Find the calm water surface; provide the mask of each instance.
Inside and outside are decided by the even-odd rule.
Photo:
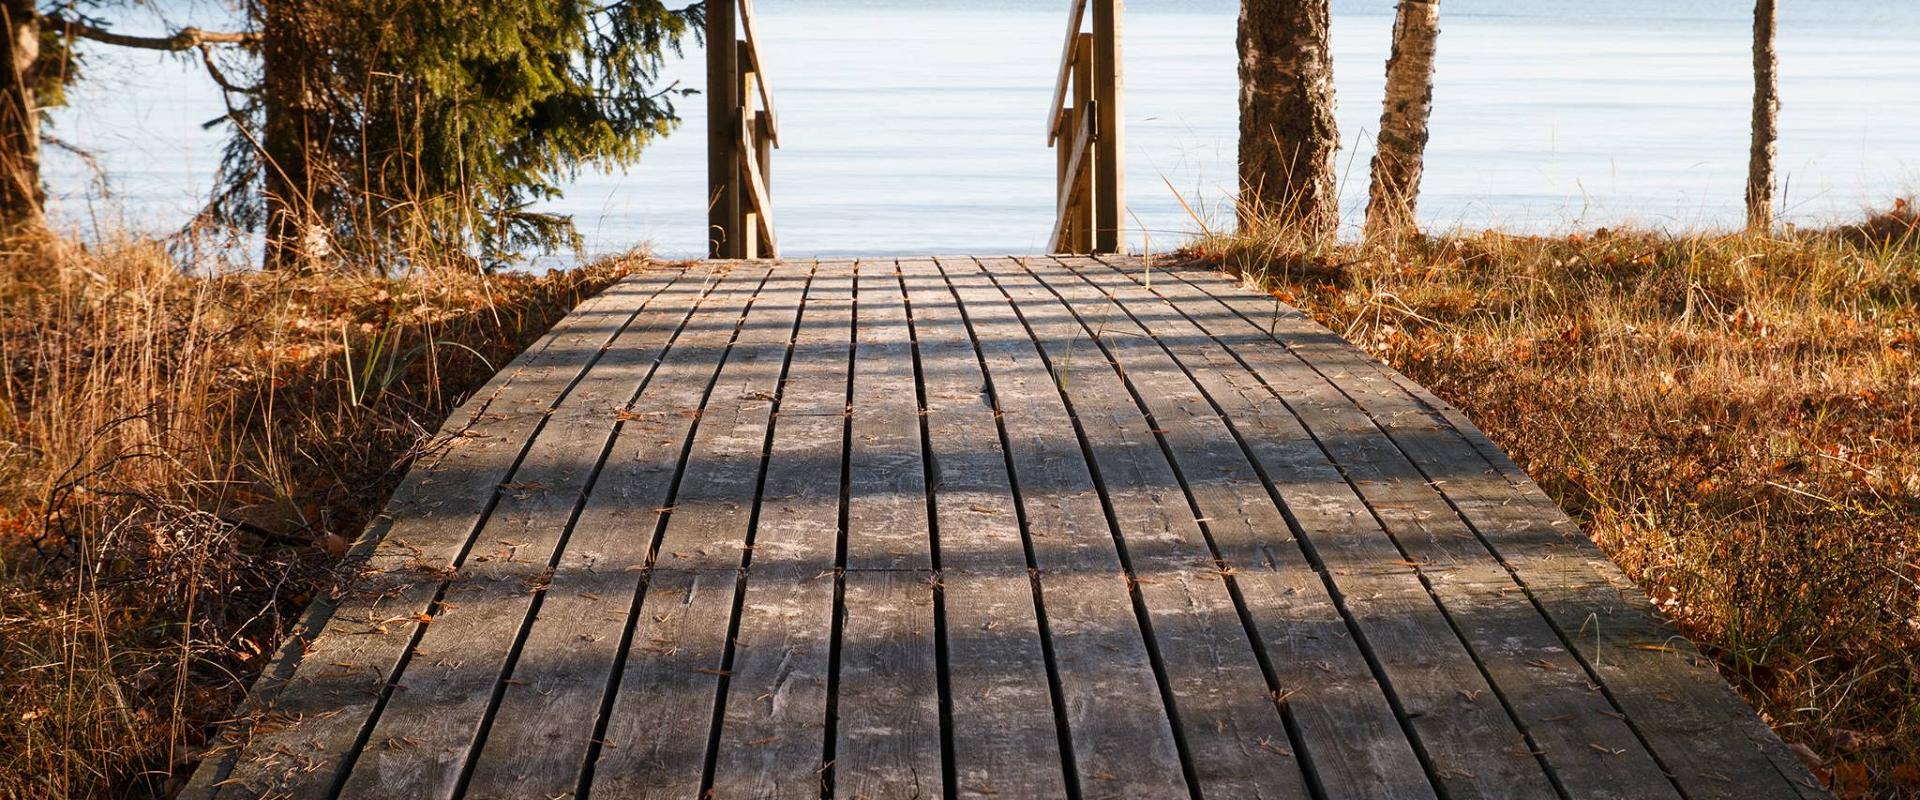
[[[1749,6],[1745,0],[1570,2],[1566,0],[1446,0],[1422,217],[1429,226],[1550,230],[1628,222],[1674,229],[1735,226],[1741,217],[1750,93]],[[784,148],[775,154],[774,189],[783,248],[792,255],[1038,252],[1051,226],[1053,153],[1045,148],[1044,120],[1064,29],[1066,0],[919,2],[908,0],[758,0],[761,32],[781,115]],[[1840,220],[1920,188],[1920,16],[1908,0],[1824,0],[1787,4],[1781,31],[1783,212],[1800,223]],[[1235,180],[1235,5],[1231,0],[1131,0],[1126,20],[1129,187],[1137,248],[1169,249],[1201,228],[1231,220],[1225,199]],[[221,136],[199,128],[222,109],[196,65],[149,54],[101,53],[73,108],[56,112],[55,135],[96,153],[107,180],[104,187],[76,157],[54,155],[49,170],[61,220],[88,229],[168,230],[184,223],[209,191]],[[572,214],[595,252],[620,251],[644,242],[666,256],[704,253],[704,113],[695,97],[682,108],[688,122],[629,171],[583,173],[550,208]],[[1392,22],[1393,0],[1335,0],[1335,48],[1346,221],[1359,222]],[[672,77],[697,88],[704,77],[697,62],[674,66]]]

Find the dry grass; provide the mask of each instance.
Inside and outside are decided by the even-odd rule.
[[[451,406],[583,297],[638,265],[632,258],[545,276],[445,274],[398,280],[249,273],[216,277],[188,276],[155,244],[135,241],[87,250],[62,241],[15,243],[0,261],[0,605],[0,797],[164,797],[192,766],[213,727],[235,704],[299,609],[332,578],[328,568],[383,500]]]
[[[1763,237],[1605,231],[1550,239],[1486,234],[1410,239],[1392,244],[1307,246],[1274,229],[1202,238],[1189,253],[1237,269],[1472,414],[1717,661],[1723,673],[1846,796],[1920,797],[1920,410],[1920,230],[1905,204],[1859,227]]]

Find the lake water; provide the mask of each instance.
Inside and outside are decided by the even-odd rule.
[[[1739,225],[1748,145],[1751,4],[1745,0],[1445,0],[1422,218],[1430,227],[1554,230],[1626,223],[1680,229]],[[783,248],[790,255],[1039,252],[1052,223],[1054,155],[1045,147],[1044,122],[1065,24],[1066,0],[757,0],[760,31],[781,116],[783,148],[775,154],[773,189]],[[1805,224],[1845,219],[1920,188],[1920,21],[1912,0],[1823,0],[1785,3],[1780,39],[1783,85],[1781,160],[1784,216]],[[1132,0],[1125,18],[1129,189],[1137,248],[1170,249],[1206,224],[1231,222],[1226,199],[1235,180],[1235,3],[1230,0]],[[55,118],[55,135],[97,154],[110,194],[71,156],[52,154],[48,174],[60,220],[88,230],[167,230],[181,225],[206,197],[217,162],[220,134],[200,130],[222,107],[196,64],[147,53],[107,52],[93,57],[93,80]],[[705,218],[704,111],[696,97],[682,108],[687,123],[625,173],[582,175],[551,208],[572,214],[595,252],[621,251],[643,242],[665,256],[703,255]],[[1335,0],[1334,37],[1346,220],[1360,220],[1392,21],[1393,0]],[[699,53],[672,74],[693,88],[703,81]]]

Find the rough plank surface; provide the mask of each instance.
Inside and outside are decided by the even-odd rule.
[[[458,410],[352,556],[357,578],[310,611],[186,789],[186,798],[1137,798],[1826,798],[1784,746],[1563,513],[1461,414],[1290,308],[1203,268],[1152,268],[1137,259],[943,258],[775,263],[718,262],[649,271],[590,299]]]

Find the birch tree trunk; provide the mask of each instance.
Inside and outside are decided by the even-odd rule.
[[[1334,159],[1339,146],[1330,42],[1330,0],[1242,0],[1238,36],[1240,91],[1239,167],[1241,184],[1240,223],[1244,231],[1257,220],[1295,227],[1310,241],[1329,241],[1336,235],[1339,215]]]
[[[1756,0],[1753,51],[1755,89],[1753,102],[1752,139],[1746,199],[1748,230],[1755,232],[1771,231],[1774,221],[1779,100],[1778,89],[1778,58],[1775,46],[1777,19],[1776,0]]]
[[[1402,0],[1398,5],[1391,57],[1387,62],[1385,98],[1372,168],[1366,227],[1369,236],[1393,236],[1417,232],[1416,208],[1424,164],[1424,149],[1429,141],[1440,0]]]
[[[0,88],[0,232],[9,235],[38,228],[43,224],[45,193],[40,177],[40,115],[35,88],[42,26],[33,0],[0,0],[0,21],[5,23],[4,60],[11,71],[1,79],[5,86]]]

